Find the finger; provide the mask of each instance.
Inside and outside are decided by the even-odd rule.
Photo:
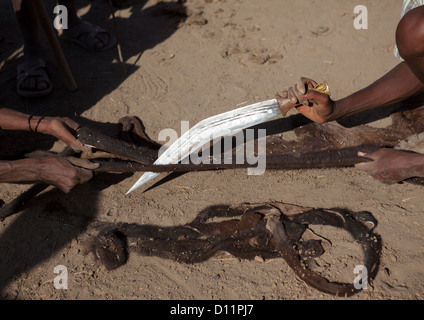
[[[369,175],[375,179],[380,180],[383,178],[378,174],[378,169],[376,169],[376,166],[374,162],[370,162],[366,163],[366,162],[364,163],[359,163],[354,166],[357,170],[361,171]]]
[[[70,146],[74,150],[83,152],[92,153],[92,147],[88,146],[84,144],[77,138],[68,132],[65,132],[63,137],[60,139]],[[75,128],[79,127],[78,126],[77,122],[76,124],[75,122]]]
[[[310,90],[303,96],[310,101],[312,100],[313,101],[321,102],[328,99],[329,96],[327,94],[312,90]]]
[[[306,89],[303,88],[304,93],[301,92],[301,90],[302,88],[299,89],[298,85],[296,84],[293,89],[295,93],[300,104],[304,105],[305,106],[309,106],[310,104],[310,102],[304,96]]]
[[[294,91],[293,87],[290,87],[288,90],[288,98],[291,102],[295,104],[299,103],[298,97],[297,96],[295,92]]]
[[[58,183],[54,185],[61,190],[66,193],[69,193],[75,186],[75,185],[84,183],[90,180],[93,176],[93,172],[89,170],[82,168],[76,167],[72,167],[76,170],[75,171],[73,178],[66,181],[62,183]]]
[[[86,169],[80,168],[78,170],[78,178],[77,180],[79,184],[85,183],[86,182],[90,180],[93,176],[93,175],[92,171]]]
[[[304,83],[302,79],[303,78],[299,79],[295,85],[295,86],[298,90],[301,95],[303,95],[307,92],[307,88],[305,83]]]
[[[354,165],[356,169],[369,173],[371,172],[372,163],[371,165],[371,163],[363,162],[364,163],[359,163]]]
[[[75,131],[81,126],[76,122],[73,120],[69,118],[63,117],[65,118],[60,118],[58,119],[67,125],[67,126]]]
[[[308,89],[314,88],[317,84],[317,82],[309,78],[303,77],[301,77],[300,82],[301,83],[302,83],[305,88]]]
[[[69,193],[72,189],[72,187],[62,186],[56,186],[58,189],[65,193]]]
[[[92,148],[84,145],[81,141],[76,138],[71,134],[68,132],[67,132],[63,134],[65,135],[58,135],[58,138],[68,145],[69,146],[74,150],[79,151],[91,153],[92,152]]]
[[[87,169],[92,170],[97,168],[101,165],[99,163],[95,163],[88,160],[74,157],[67,157],[66,160],[73,165],[78,167]]]
[[[358,151],[358,156],[361,157],[369,159],[374,160],[374,161],[378,159],[378,154],[375,152],[370,154],[366,153],[360,151],[359,153]]]
[[[83,143],[75,137],[75,136],[69,129],[73,130],[73,128],[78,128],[78,124],[75,122],[67,118],[59,118],[61,119],[65,119],[66,122],[62,121],[57,118],[50,119],[50,128],[49,133],[53,135],[57,138],[61,140],[71,147],[71,148],[75,150],[87,152],[91,152],[91,148],[83,145]],[[72,128],[68,127],[72,125]]]
[[[80,141],[80,140],[76,139],[70,144],[67,144],[73,149],[79,151],[85,152],[92,153],[92,148],[85,145]]]

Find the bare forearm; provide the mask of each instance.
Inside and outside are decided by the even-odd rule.
[[[36,159],[21,159],[23,160],[9,161],[0,161],[0,183],[11,182],[32,182],[40,180],[39,174],[41,162]]]
[[[0,128],[6,130],[18,130],[29,131],[30,129],[35,130],[36,126],[38,132],[45,133],[47,129],[47,122],[43,121],[39,121],[41,117],[39,116],[32,116],[29,122],[29,115],[22,113],[6,108],[0,108]]]
[[[0,161],[0,183],[7,182],[28,182],[43,181],[56,187],[65,192],[69,192],[75,185],[89,180],[93,175],[91,171],[99,166],[99,165],[84,159],[69,157],[64,158],[58,157],[45,157],[47,158],[29,159],[25,159],[14,161]]]
[[[392,104],[406,99],[424,90],[424,85],[414,74],[409,68],[406,63],[403,62],[398,65],[392,70],[384,76],[369,86],[345,98],[335,101],[333,114],[332,115],[331,120],[335,120],[345,116],[348,116],[363,111],[375,108]]]

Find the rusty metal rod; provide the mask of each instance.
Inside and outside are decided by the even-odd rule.
[[[280,154],[266,155],[266,168],[273,170],[287,170],[310,169],[345,167],[349,167],[361,162],[371,161],[369,159],[357,156],[359,150],[368,153],[374,152],[380,148],[379,146],[369,145],[363,145],[361,146],[344,148],[340,149],[330,149],[318,151],[288,154]],[[240,163],[235,163],[235,159],[232,159],[233,163],[227,164],[218,163],[202,164],[185,163],[162,165],[144,164],[131,161],[119,160],[114,159],[112,160],[92,159],[92,161],[100,164],[100,168],[93,170],[97,172],[108,172],[123,173],[147,171],[154,172],[177,172],[206,171],[247,168],[253,168],[258,166],[258,164]]]

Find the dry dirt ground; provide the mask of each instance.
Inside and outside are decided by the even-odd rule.
[[[395,29],[400,17],[401,0],[363,0],[359,2],[331,0],[188,0],[182,4],[132,0],[132,5],[116,11],[117,25],[127,72],[124,76],[116,50],[92,54],[73,44],[62,42],[63,48],[79,87],[74,93],[67,90],[46,43],[46,56],[55,88],[50,96],[38,99],[23,99],[16,94],[16,68],[22,58],[22,40],[9,0],[0,3],[0,64],[0,104],[23,112],[71,117],[84,123],[108,125],[127,115],[136,115],[143,120],[149,136],[157,140],[161,130],[170,128],[180,132],[181,121],[188,121],[192,125],[205,118],[235,108],[238,104],[271,99],[278,90],[293,85],[300,76],[329,81],[334,99],[343,97],[366,86],[387,72],[399,62],[393,55]],[[422,299],[424,286],[423,188],[409,184],[383,185],[353,168],[323,170],[269,171],[259,176],[248,176],[246,170],[234,170],[185,174],[149,190],[152,182],[128,196],[123,195],[141,175],[103,174],[65,194],[50,188],[31,202],[26,209],[0,223],[0,296],[5,299],[276,299],[335,299],[308,286],[298,279],[282,259],[268,261],[216,260],[190,265],[154,257],[131,256],[126,265],[114,271],[108,271],[97,262],[92,254],[84,254],[84,242],[95,234],[98,224],[121,222],[174,226],[190,222],[203,208],[216,204],[232,204],[277,201],[303,206],[324,208],[343,207],[355,211],[368,210],[379,220],[376,230],[383,242],[380,270],[372,286],[350,299]],[[321,261],[322,270],[330,279],[351,282],[355,278],[354,269],[355,244],[348,238],[330,229],[328,234],[333,240],[333,247]],[[63,145],[49,138],[20,133],[2,135],[2,153],[24,154],[37,149],[60,151]],[[108,5],[98,0],[90,1],[76,1],[80,17],[114,31]],[[354,8],[358,3],[368,7],[368,30],[356,30],[353,25]],[[1,184],[0,199],[7,203],[29,187],[29,185]],[[68,271],[68,290],[54,289],[54,267],[64,265]],[[383,111],[375,110],[370,125],[387,126],[388,119]],[[50,13],[54,4],[46,1]]]

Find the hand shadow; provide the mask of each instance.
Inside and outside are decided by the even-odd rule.
[[[28,272],[35,266],[48,259],[86,231],[97,216],[98,196],[102,190],[127,178],[128,174],[108,174],[102,173],[83,185],[78,185],[68,194],[52,188],[36,197],[26,204],[24,209],[17,216],[6,218],[12,220],[1,233],[0,238],[0,291],[0,298],[10,299],[4,292],[5,288],[13,281],[23,273]]]
[[[18,277],[21,273],[26,272],[36,265],[44,261],[71,241],[86,231],[97,215],[98,198],[101,191],[128,178],[132,174],[120,174],[98,173],[94,178],[82,185],[78,185],[67,194],[53,188],[24,203],[20,209],[17,217],[6,217],[11,220],[0,234],[0,282],[0,298],[9,283]],[[125,132],[121,123],[97,123],[87,119],[81,123],[116,137]],[[2,139],[3,144],[8,151],[13,144],[10,139]],[[17,132],[18,135],[23,133]]]

